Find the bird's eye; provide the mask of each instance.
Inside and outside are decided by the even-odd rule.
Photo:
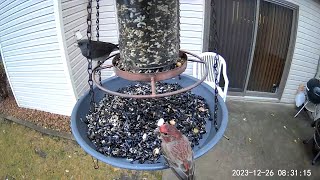
[[[169,135],[167,133],[163,133],[165,135]]]

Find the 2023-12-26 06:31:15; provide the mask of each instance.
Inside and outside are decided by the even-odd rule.
[[[261,169],[253,170],[247,170],[241,169],[243,170],[232,170],[232,176],[271,176],[269,177],[275,176],[284,177],[288,176],[288,177],[292,176],[292,177],[296,176],[297,177],[302,176],[300,177],[306,176],[310,176],[312,175],[311,170],[287,170],[283,169],[275,170],[259,170]]]

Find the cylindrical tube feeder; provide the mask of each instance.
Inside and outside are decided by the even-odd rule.
[[[180,41],[179,36],[179,0],[116,0],[117,4],[117,10],[119,29],[119,39],[120,59],[118,64],[118,68],[128,71],[135,72],[139,72],[139,70],[154,69],[165,69],[173,64],[175,64],[179,58]]]

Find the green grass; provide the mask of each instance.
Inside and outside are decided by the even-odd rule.
[[[116,179],[147,179],[145,180],[161,179],[161,171],[146,172],[125,170],[116,168],[100,163],[100,167],[98,170],[94,169],[91,157],[82,150],[74,141],[62,139],[45,135],[42,134],[28,128],[9,122],[0,120],[0,179],[7,177],[10,179],[83,179],[105,179],[109,180]]]

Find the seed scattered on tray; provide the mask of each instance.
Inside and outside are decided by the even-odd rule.
[[[161,140],[157,137],[156,129],[164,123],[168,123],[177,127],[181,132],[187,136],[193,146],[199,145],[199,141],[206,132],[206,122],[211,119],[208,106],[203,98],[190,92],[187,92],[162,98],[152,99],[144,99],[124,98],[116,96],[107,95],[97,104],[93,113],[87,114],[86,118],[88,123],[88,129],[87,133],[88,137],[93,143],[98,151],[108,156],[126,158],[131,162],[146,163],[156,163],[161,154]],[[144,83],[140,83],[135,85],[129,86],[118,90],[118,92],[130,94],[151,94],[151,88],[150,84]],[[181,85],[156,82],[156,90],[158,94],[174,91],[182,88]]]
[[[164,124],[164,119],[162,118],[161,117],[158,121],[157,125],[160,126]]]
[[[175,120],[171,120],[168,122],[172,125],[175,125],[175,123],[176,125]]]

